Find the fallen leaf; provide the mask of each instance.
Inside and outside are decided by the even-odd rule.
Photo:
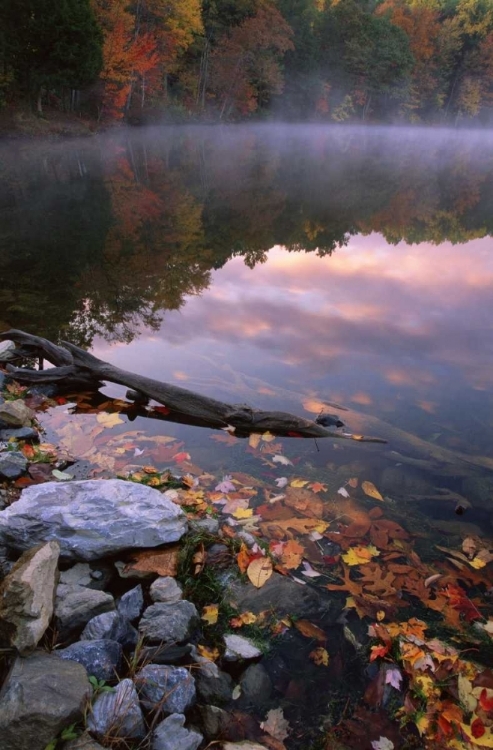
[[[343,486],[339,488],[337,492],[341,495],[346,498],[350,498],[349,494],[345,488]]]
[[[239,507],[232,514],[232,516],[238,519],[250,518],[253,514],[253,509],[249,508],[245,508]]]
[[[257,621],[257,615],[251,612],[245,612],[236,617],[231,619],[230,622],[231,627],[235,628],[239,628],[244,625],[248,625],[253,624]]]
[[[178,569],[178,561],[180,549],[180,545],[176,544],[162,550],[157,551],[153,550],[144,550],[133,554],[133,561],[125,566],[124,572],[137,571],[155,573],[161,576],[176,576]]]
[[[112,428],[118,424],[122,424],[125,422],[120,417],[118,413],[99,413],[96,418],[98,422],[106,428]]]
[[[303,547],[295,540],[290,540],[282,546],[281,560],[284,567],[289,570],[293,570],[299,567],[301,563],[302,557],[305,551]]]
[[[293,465],[291,460],[286,457],[282,455],[274,455],[272,459],[274,463],[279,463],[283,465]]]
[[[385,737],[381,736],[378,740],[372,741],[371,744],[373,750],[394,750],[395,745],[391,740]]]
[[[294,488],[300,488],[305,487],[308,483],[308,481],[297,478],[295,478],[290,482],[290,486]]]
[[[327,489],[327,485],[318,482],[314,482],[314,483],[308,485],[309,488],[312,492],[317,493],[322,492],[320,491],[326,492],[328,488]]]
[[[327,638],[325,633],[322,629],[305,619],[301,619],[294,622],[294,627],[303,635],[308,638],[314,639],[321,643],[325,643]]]
[[[325,648],[321,647],[318,647],[311,652],[310,651],[309,658],[318,666],[328,666],[329,662],[329,655]]]
[[[377,489],[374,484],[368,481],[363,481],[361,486],[364,492],[368,496],[381,501],[385,500]]]
[[[205,621],[208,625],[212,625],[216,624],[218,619],[219,609],[217,604],[213,604],[211,605],[207,605],[203,607],[201,619]]]
[[[260,724],[261,729],[262,729],[276,739],[282,741],[288,736],[290,729],[289,723],[287,721],[284,717],[282,708],[272,709],[268,712],[266,720]]]
[[[216,648],[210,648],[204,645],[198,644],[197,649],[199,655],[211,661],[216,661],[220,656],[220,651]]]
[[[342,555],[342,558],[347,565],[351,566],[364,564],[370,562],[372,558],[381,555],[377,548],[372,545],[366,547],[360,546],[350,547],[345,554]]]
[[[350,478],[347,483],[351,488],[357,488],[359,483],[359,479],[357,478]]]
[[[259,433],[251,433],[249,436],[249,446],[255,449],[257,448],[260,442],[262,435]]]
[[[73,475],[69,473],[60,471],[60,470],[55,469],[52,471],[52,475],[58,480],[62,481],[66,481],[70,480],[74,478],[74,475]]]
[[[263,558],[258,558],[252,561],[249,565],[246,572],[249,579],[256,588],[261,588],[269,579],[273,572],[272,562],[269,557],[261,557]]]
[[[385,683],[390,685],[399,691],[401,689],[402,675],[399,669],[395,667],[390,667],[392,668],[386,670],[385,677]]]
[[[275,484],[276,484],[278,488],[285,488],[288,483],[288,479],[285,477],[281,477],[276,479],[275,480]]]

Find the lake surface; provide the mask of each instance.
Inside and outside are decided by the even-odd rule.
[[[343,500],[337,490],[353,477],[372,482],[383,496],[387,512],[420,538],[421,553],[433,561],[432,541],[452,546],[471,534],[491,537],[493,500],[493,132],[428,129],[262,126],[124,130],[82,141],[54,144],[13,143],[0,148],[0,331],[14,326],[53,340],[65,339],[91,349],[97,356],[123,368],[222,399],[314,418],[323,409],[340,417],[347,431],[387,439],[386,445],[336,439],[318,440],[283,439],[281,450],[292,464],[280,466],[245,441],[228,444],[219,432],[137,417],[130,426],[126,417],[111,433],[174,436],[202,469],[219,477],[239,470],[269,482],[284,474],[327,483],[334,507]],[[100,441],[97,453],[74,441],[75,476],[115,474],[126,462],[120,458]],[[62,405],[42,416],[49,439],[67,441],[67,411]],[[69,417],[87,436],[96,423],[94,414]],[[108,386],[104,393],[122,398],[125,389]],[[132,463],[150,463],[146,453]]]

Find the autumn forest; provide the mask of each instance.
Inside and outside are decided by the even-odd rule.
[[[0,10],[0,107],[7,110],[28,104],[41,115],[47,108],[89,116],[102,124],[115,122],[150,123],[165,121],[234,121],[250,118],[335,122],[489,123],[493,101],[493,5],[490,0],[122,0],[3,0]]]

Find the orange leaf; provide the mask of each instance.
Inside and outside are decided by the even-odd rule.
[[[388,652],[390,648],[389,644],[385,645],[379,645],[371,647],[371,653],[369,661],[372,662],[379,657],[384,657]]]

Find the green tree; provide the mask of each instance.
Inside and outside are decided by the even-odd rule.
[[[42,112],[42,95],[44,90],[61,90],[67,88],[77,89],[89,84],[97,77],[102,65],[102,35],[90,6],[88,0],[2,0],[0,7],[0,25],[3,37],[3,59],[12,71],[17,87],[23,93],[36,96],[38,112]]]

